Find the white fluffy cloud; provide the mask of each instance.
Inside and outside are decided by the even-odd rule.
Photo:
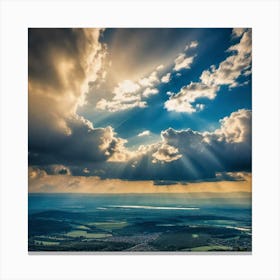
[[[154,95],[158,93],[158,91],[155,87],[160,81],[158,77],[158,72],[164,67],[160,65],[148,76],[140,79],[136,82],[129,80],[125,80],[117,85],[119,86],[114,88],[113,92],[113,96],[111,100],[108,100],[103,98],[96,103],[96,108],[100,110],[106,110],[112,112],[122,111],[124,110],[131,109],[136,107],[143,108],[147,106],[147,102],[143,99],[150,97],[148,96]]]
[[[250,142],[251,140],[251,111],[243,109],[241,109],[235,112],[234,112],[228,117],[223,118],[220,122],[221,126],[220,128],[214,131],[214,133],[205,134],[206,140],[208,136],[213,137],[214,137],[219,141],[225,141],[229,143],[235,143]]]
[[[168,73],[162,77],[161,80],[162,83],[168,83],[169,82],[171,77],[171,73]]]
[[[177,94],[171,93],[171,94],[169,98],[170,99],[165,102],[164,106],[168,111],[172,111],[192,113],[198,110],[203,108],[202,104],[199,105],[199,108],[195,106],[193,106],[193,104],[196,100],[196,99],[204,97],[205,98],[209,99],[213,99],[216,97],[217,87],[215,86],[209,86],[205,84],[201,83],[196,83],[192,82],[188,85],[183,87]]]
[[[189,56],[185,53],[180,53],[176,58],[174,62],[175,64],[173,69],[174,71],[178,71],[182,69],[189,69],[191,65],[193,62],[195,55],[189,55]],[[192,41],[190,44],[186,45],[185,50],[186,51],[191,48],[195,48],[198,46],[198,42],[196,41]]]
[[[237,79],[241,76],[247,77],[251,72],[251,42],[251,29],[234,29],[233,32],[234,37],[239,38],[240,36],[240,40],[237,44],[233,45],[227,50],[230,54],[225,60],[221,62],[217,69],[213,64],[210,69],[202,72],[199,82],[192,82],[188,85],[183,87],[178,93],[174,93],[170,95],[169,100],[166,101],[164,106],[169,111],[173,111],[191,113],[195,112],[204,108],[203,104],[195,105],[196,100],[200,98],[214,99],[221,86],[226,85],[230,87],[230,88],[247,84],[249,82],[238,83]],[[183,61],[183,53],[178,58],[177,64],[180,65]]]
[[[145,77],[139,80],[138,83],[143,87],[151,87],[155,85],[155,84],[159,82],[159,79],[157,75],[157,71],[153,71],[148,77]]]
[[[181,53],[183,54],[179,54],[177,58],[175,59],[175,63],[174,70],[177,71],[181,70],[182,69],[189,69],[192,63],[193,63],[194,57],[194,56],[187,57],[186,54]]]
[[[138,93],[141,88],[139,84],[129,80],[124,80],[123,82],[119,83],[117,87],[114,88],[113,92],[114,96],[112,100],[107,100],[103,98],[97,103],[96,108],[102,110],[107,110],[112,112],[129,109],[136,107],[145,107],[147,102],[141,101],[141,95]]]
[[[150,135],[150,131],[148,130],[146,130],[138,134],[139,137],[148,136]]]
[[[240,42],[230,47],[227,51],[232,53],[232,55],[228,56],[225,60],[221,62],[218,68],[212,66],[210,70],[203,71],[201,77],[201,81],[206,84],[211,86],[212,85],[218,86],[221,85],[229,85],[230,87],[234,87],[238,86],[237,78],[246,73],[246,74],[251,65],[252,56],[251,49],[252,40],[251,37],[251,31],[242,29],[243,30],[235,31],[234,29],[233,33],[237,36],[242,36]]]
[[[154,146],[157,150],[153,153],[153,157],[158,161],[169,162],[177,160],[183,156],[189,158],[194,158],[198,161],[211,158],[211,156],[208,151],[215,147],[217,154],[225,155],[229,157],[228,162],[235,155],[230,155],[238,145],[240,145],[248,150],[251,142],[251,110],[240,109],[229,116],[220,120],[221,127],[213,132],[198,132],[190,129],[184,130],[175,130],[171,128],[161,132],[162,142],[160,146]]]
[[[163,162],[171,162],[176,160],[182,157],[182,156],[183,155],[179,154],[178,149],[165,143],[164,142],[156,152],[152,154],[153,159],[154,158],[152,162],[155,163],[158,161]]]

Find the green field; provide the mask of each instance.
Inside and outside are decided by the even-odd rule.
[[[78,238],[76,237],[90,238],[88,239],[95,238],[103,238],[112,236],[111,234],[103,233],[88,233],[87,231],[79,230],[74,230],[72,231],[71,231],[66,234],[65,235],[69,237]]]

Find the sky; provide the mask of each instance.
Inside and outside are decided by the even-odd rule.
[[[30,28],[28,34],[28,138],[29,192],[141,193],[170,192],[251,192],[252,86],[251,82],[252,46],[252,31],[248,28],[170,28],[151,29],[115,28],[104,29],[88,28],[46,29]]]

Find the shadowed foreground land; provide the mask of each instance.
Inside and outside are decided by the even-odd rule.
[[[166,195],[159,194],[139,195],[98,195],[66,194],[29,194],[28,251],[144,251],[148,252],[157,251],[193,251],[197,252],[216,251],[251,251],[251,194],[243,194],[237,198],[230,196],[222,198],[216,198],[194,197],[186,194]]]

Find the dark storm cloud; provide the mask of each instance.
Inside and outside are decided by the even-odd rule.
[[[71,131],[71,135],[59,134],[51,134],[40,141],[38,141],[39,136],[34,135],[30,135],[29,140],[30,152],[29,156],[30,164],[60,164],[58,163],[67,164],[75,163],[80,164],[90,162],[94,162],[105,161],[111,157],[114,153],[118,153],[123,147],[123,140],[114,136],[113,129],[110,127],[94,129],[80,119],[75,119],[71,120],[68,120],[67,124]]]
[[[153,180],[157,181],[162,180],[173,181],[210,180],[226,180],[231,181],[242,180],[242,177],[237,177],[230,172],[246,171],[251,172],[251,111],[247,110],[241,109],[222,119],[220,128],[212,132],[198,132],[190,129],[178,131],[170,128],[162,132],[162,142],[150,146],[145,148],[145,152],[124,163],[106,163],[106,165],[91,168],[103,171],[99,174],[95,174],[103,178],[119,178],[133,180]],[[161,153],[159,156],[158,152],[167,149],[169,153]],[[170,154],[170,146],[175,152]]]
[[[95,82],[102,67],[102,60],[106,52],[106,47],[99,42],[100,29],[29,29],[28,51],[29,61],[28,69],[29,73],[29,130],[29,164],[57,164],[90,161],[105,161],[122,148],[125,141],[114,136],[114,132],[111,127],[99,128],[93,128],[92,123],[75,113],[79,105],[83,103],[89,82]]]
[[[65,155],[60,159],[60,163],[68,166],[73,176],[97,176],[103,179],[110,178],[116,178],[130,180],[152,180],[166,185],[173,182],[196,181],[202,180],[207,181],[237,181],[242,180],[242,176],[238,176],[232,172],[244,171],[251,172],[251,112],[247,110],[240,110],[233,113],[228,117],[221,120],[221,127],[213,132],[206,132],[202,133],[188,129],[178,131],[170,128],[162,132],[162,142],[156,143],[138,150],[129,160],[123,162],[93,161],[85,161],[75,162]],[[170,146],[177,153],[161,153],[159,156],[158,152],[166,149],[170,150]],[[84,170],[90,171],[86,174]],[[48,172],[49,168],[44,168]]]

